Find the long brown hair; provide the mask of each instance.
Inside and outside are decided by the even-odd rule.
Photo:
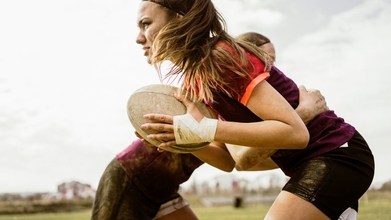
[[[225,76],[223,71],[231,71],[239,77],[249,77],[246,67],[248,64],[243,48],[256,55],[267,65],[265,54],[257,48],[246,42],[238,42],[226,32],[226,24],[222,16],[215,8],[211,0],[148,0],[163,6],[176,13],[183,15],[178,19],[173,19],[165,26],[162,29],[156,37],[152,46],[153,52],[152,63],[156,66],[160,74],[160,65],[163,61],[170,60],[174,65],[166,77],[179,76],[184,78],[182,86],[190,93],[193,98],[197,97],[198,101],[205,100],[209,102],[213,102],[212,90],[220,90],[231,96],[229,89],[235,82],[235,79]],[[216,42],[223,42],[235,51],[234,56],[231,51],[224,47],[216,47]]]

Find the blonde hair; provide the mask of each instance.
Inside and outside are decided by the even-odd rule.
[[[249,77],[247,70],[248,63],[244,49],[260,58],[264,62],[267,67],[269,62],[265,62],[267,57],[263,51],[244,41],[240,41],[236,42],[226,31],[226,24],[222,16],[215,8],[211,0],[149,0],[184,16],[180,18],[172,18],[170,22],[162,28],[156,37],[152,46],[153,53],[152,64],[156,66],[160,74],[160,64],[167,60],[171,61],[174,65],[166,77],[184,77],[182,88],[189,92],[191,96],[199,101],[203,101],[214,102],[212,90],[220,90],[230,96],[229,88],[235,83],[235,79],[225,76],[223,71],[231,71],[239,77]],[[233,52],[224,47],[216,47],[217,42],[223,42],[235,51],[233,56]]]

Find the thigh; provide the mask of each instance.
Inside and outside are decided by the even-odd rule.
[[[374,171],[373,162],[373,158],[371,153],[365,142],[361,142],[349,141],[348,147],[344,147],[318,157],[313,158],[302,163],[297,169],[295,173],[284,187],[283,190],[287,191],[311,203],[325,214],[332,219],[337,219],[347,208],[351,207],[357,209],[357,202],[369,187],[372,181]],[[357,134],[354,139],[359,140]]]
[[[267,220],[278,220],[282,219],[297,220],[329,220],[330,218],[328,217],[313,204],[303,199],[298,196],[286,191],[282,191],[277,197],[266,215],[264,219]]]
[[[283,219],[296,220],[330,220],[330,218],[326,215],[312,203],[305,200],[291,193],[286,191],[282,191],[278,196],[270,209],[264,219],[267,220]],[[357,211],[353,208],[347,208],[338,218],[339,219],[350,220],[356,219]],[[331,219],[336,219],[338,217],[334,217]]]
[[[158,220],[185,220],[198,220],[198,218],[190,207],[191,206],[185,206],[170,213],[161,217],[155,219]]]
[[[148,198],[140,191],[126,174],[116,159],[113,159],[104,172],[100,180],[96,194],[92,210],[92,220],[99,220],[103,219],[108,220],[135,219],[152,219],[158,211],[160,204],[155,203]]]
[[[174,198],[171,200],[161,205],[159,210],[157,214],[154,219],[155,220],[184,220],[182,219],[191,220],[198,220],[198,218],[190,207],[188,202],[178,194],[178,197]]]

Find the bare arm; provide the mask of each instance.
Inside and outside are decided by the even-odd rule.
[[[274,149],[267,149],[255,148],[243,146],[234,145],[226,144],[229,151],[236,163],[235,168],[239,171],[263,170],[274,169],[279,167],[271,160],[270,156],[274,154],[278,150]],[[269,159],[274,165],[267,164],[263,162]]]
[[[263,81],[255,87],[249,100],[247,106],[251,111],[264,120],[260,122],[246,123],[241,123],[225,121],[219,121],[214,139],[216,141],[232,144],[267,149],[300,149],[305,148],[308,142],[309,136],[308,132],[304,124],[300,118],[285,99],[266,81]]]
[[[276,150],[270,149],[263,149],[244,147],[240,146],[228,145],[228,148],[232,156],[236,162],[236,170],[261,170],[274,169],[279,167],[268,157],[272,155]],[[307,90],[304,86],[300,86],[299,89],[300,94],[299,101],[299,105],[296,109],[296,111],[301,118],[306,124],[316,117],[318,115],[328,110],[328,108],[324,97],[319,90]]]
[[[270,170],[279,168],[279,167],[270,157],[258,163],[254,166],[246,170],[242,170],[240,166],[236,166],[236,169],[239,171],[257,171]]]
[[[227,122],[219,121],[215,138],[215,140],[222,142],[253,146],[246,148],[228,146],[232,157],[226,157],[227,150],[224,145],[218,144],[211,145],[203,150],[192,153],[202,160],[220,169],[227,171],[232,170],[233,163],[232,158],[237,162],[236,166],[238,170],[268,169],[277,167],[274,163],[265,163],[270,160],[264,161],[278,149],[286,148],[295,149],[305,148],[308,140],[308,133],[301,120],[284,98],[279,95],[266,81],[256,87],[248,103],[248,107],[261,118],[265,119],[265,122],[249,123],[245,123]],[[144,128],[157,130],[167,132],[173,132],[172,128],[172,117],[164,115],[151,114],[147,116],[150,119],[156,120],[171,124],[159,124],[156,128],[156,124],[146,124]],[[306,122],[316,116],[307,113],[313,112],[304,107],[299,107],[298,112]],[[194,106],[186,99],[184,103],[194,118],[198,121],[202,119],[203,115],[198,112],[194,114]],[[167,133],[163,134],[155,134],[149,137],[158,139],[159,137],[168,140]],[[175,141],[168,141],[159,146],[163,148],[175,144]],[[300,93],[302,96],[302,91],[306,91],[305,95],[311,97],[305,87],[300,87]],[[227,163],[220,163],[220,161],[230,161]],[[281,137],[288,137],[285,141]],[[304,127],[305,133],[302,132]],[[299,119],[301,123],[297,123]],[[172,134],[171,139],[174,139]]]
[[[227,172],[231,172],[235,167],[235,162],[228,150],[223,143],[213,142],[210,145],[203,149],[198,151],[192,152],[193,155],[197,157],[204,162],[221,170]]]
[[[294,110],[284,98],[266,81],[263,81],[255,87],[247,105],[250,110],[264,120],[259,122],[244,123],[225,121],[218,121],[216,129],[212,136],[213,140],[218,142],[267,149],[301,149],[306,147],[309,137],[308,131],[303,122]],[[153,123],[146,123],[141,126],[144,129],[149,129],[158,131],[159,133],[147,135],[149,138],[158,140],[162,143],[158,146],[163,148],[175,145],[176,143],[173,133],[174,129],[173,122],[173,116],[152,113],[143,116],[147,119],[154,121]],[[187,115],[194,119],[198,124],[192,124],[195,126],[201,126],[200,122],[205,118],[194,104],[181,95],[175,96],[184,103],[187,108]],[[181,130],[186,129],[192,134],[194,132],[192,127],[182,127]],[[203,128],[193,128],[197,130]]]

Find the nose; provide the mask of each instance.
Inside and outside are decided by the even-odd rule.
[[[139,44],[144,44],[146,41],[146,39],[143,33],[140,31],[136,38],[136,43]]]

